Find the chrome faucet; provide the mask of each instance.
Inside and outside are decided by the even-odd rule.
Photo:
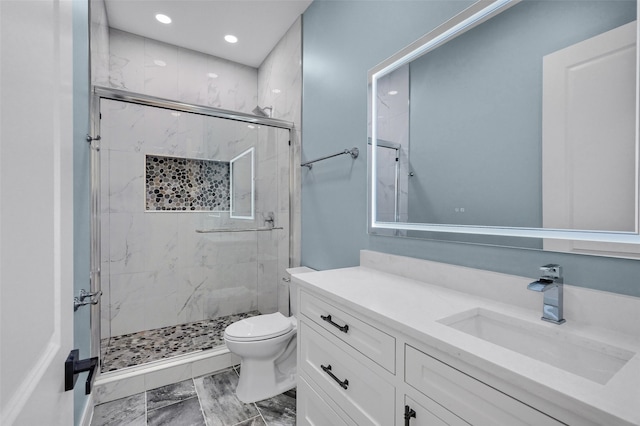
[[[543,302],[543,315],[541,319],[552,323],[561,324],[565,322],[563,315],[563,285],[562,268],[556,264],[549,264],[539,267],[543,274],[538,280],[529,284],[527,289],[543,293],[544,297]]]

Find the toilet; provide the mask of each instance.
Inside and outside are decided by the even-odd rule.
[[[249,403],[273,397],[295,387],[296,383],[296,348],[297,320],[295,316],[298,312],[294,292],[290,283],[283,280],[278,292],[284,296],[279,299],[279,311],[274,313],[255,316],[238,321],[228,326],[224,333],[224,340],[230,352],[238,356],[241,360],[240,378],[236,390],[236,395],[242,402]],[[289,275],[300,273],[313,272],[311,268],[303,267],[286,269]],[[290,312],[292,316],[284,316]]]

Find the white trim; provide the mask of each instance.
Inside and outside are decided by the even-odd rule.
[[[90,426],[93,417],[95,405],[94,407],[94,401],[93,394],[90,394],[86,400],[85,408],[79,422],[79,426]]]

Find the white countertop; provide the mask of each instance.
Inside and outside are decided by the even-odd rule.
[[[292,275],[293,282],[341,304],[345,307],[389,326],[407,336],[453,356],[465,363],[479,368],[497,378],[513,383],[529,392],[550,400],[561,398],[565,407],[597,419],[606,419],[612,423],[640,425],[640,334],[634,332],[637,323],[629,327],[611,327],[616,313],[605,314],[603,310],[616,309],[620,321],[635,321],[640,310],[640,299],[565,285],[565,324],[557,325],[541,321],[542,297],[539,293],[526,291],[526,283],[532,279],[446,265],[447,272],[475,282],[468,283],[473,294],[429,283],[443,271],[426,272],[420,281],[364,266]],[[566,333],[595,340],[636,353],[606,384],[601,384],[459,331],[437,321],[474,308],[482,308]],[[500,291],[510,280],[517,290],[516,294],[493,296],[491,292]],[[592,302],[597,305],[591,317],[579,318]],[[527,298],[521,304],[505,303],[499,299],[510,301],[518,297]],[[599,326],[597,314],[605,318],[606,327]],[[489,283],[493,278],[497,284],[494,289]],[[539,309],[530,309],[535,304]],[[431,266],[440,264],[428,262]],[[396,260],[401,257],[391,256]]]

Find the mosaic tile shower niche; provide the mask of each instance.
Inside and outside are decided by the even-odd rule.
[[[146,155],[146,210],[151,211],[230,211],[230,162],[151,155]]]

